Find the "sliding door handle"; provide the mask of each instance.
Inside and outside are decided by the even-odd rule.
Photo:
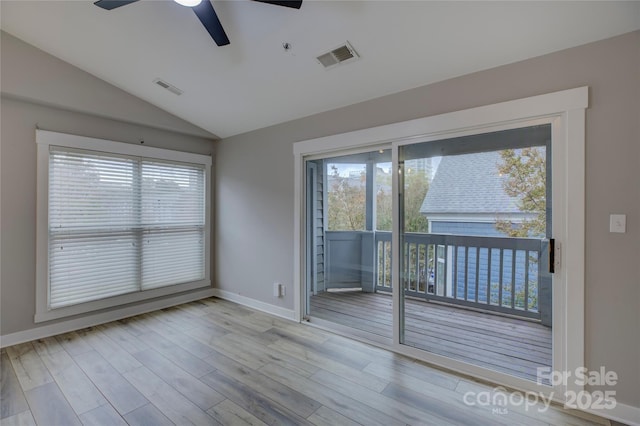
[[[549,273],[555,273],[555,239],[551,238],[553,239],[549,239],[548,250],[548,267]]]

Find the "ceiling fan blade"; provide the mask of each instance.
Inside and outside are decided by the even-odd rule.
[[[302,4],[302,0],[253,0],[260,2],[275,5],[293,8],[297,9],[301,9],[300,8]]]
[[[110,10],[133,3],[139,1],[137,0],[99,0],[94,2],[94,5],[106,10]]]
[[[203,0],[200,4],[192,8],[217,45],[220,46],[229,45],[230,42],[210,1],[211,0]]]

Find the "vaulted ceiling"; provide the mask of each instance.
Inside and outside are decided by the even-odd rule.
[[[220,137],[226,137],[438,81],[610,37],[640,28],[640,2],[598,2],[550,1],[546,2],[329,1],[305,0],[299,10],[245,0],[212,2],[231,42],[228,46],[217,47],[192,10],[172,1],[144,0],[110,11],[98,8],[89,1],[20,1],[2,0],[0,4],[1,28],[19,38]],[[316,60],[317,56],[340,45],[348,40],[360,56],[359,60],[325,70]],[[157,77],[184,91],[178,96],[152,83]],[[283,49],[283,43],[290,43],[290,50]]]

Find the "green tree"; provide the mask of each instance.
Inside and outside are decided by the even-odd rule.
[[[405,176],[405,196],[404,200],[405,214],[405,232],[428,232],[428,223],[427,218],[419,212],[429,187],[429,180],[426,172],[407,169]],[[392,205],[391,182],[391,174],[386,175],[378,173],[376,177],[378,186],[377,194],[376,219],[376,230],[392,231]]]
[[[328,193],[328,230],[365,230],[366,186],[366,173],[362,170],[358,180],[352,178],[340,176],[336,166],[331,164],[330,185]],[[411,170],[406,173],[405,180],[405,232],[428,232],[428,222],[426,217],[419,212],[429,187],[427,172]],[[382,231],[392,231],[392,207],[391,174],[378,171],[376,173],[376,229]]]
[[[328,230],[332,231],[357,230],[365,230],[366,198],[366,173],[362,171],[358,180],[340,176],[337,166],[331,164],[331,172],[330,179],[331,185],[328,191]]]
[[[501,161],[498,165],[498,172],[507,178],[503,181],[503,188],[510,197],[516,198],[518,207],[521,211],[535,213],[535,218],[528,220],[524,220],[521,224],[515,225],[510,221],[500,220],[496,221],[496,229],[511,237],[545,236],[546,232],[546,162],[545,149],[538,147],[530,147],[518,150],[510,149],[501,151]]]
[[[427,217],[420,212],[420,210],[429,188],[429,180],[426,172],[407,169],[405,175],[404,208],[405,212],[404,223],[405,232],[420,232],[424,233],[428,232],[428,222]]]
[[[376,230],[383,231],[392,231],[392,198],[391,194],[392,180],[392,173],[385,173],[380,169],[377,168],[376,175]]]

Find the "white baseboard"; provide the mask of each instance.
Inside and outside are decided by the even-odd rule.
[[[584,411],[612,420],[623,423],[630,426],[640,426],[640,407],[637,407],[617,402],[614,408],[606,410],[594,410],[588,409]]]
[[[249,297],[228,291],[216,288],[214,288],[214,296],[230,301],[270,314],[292,321],[298,322],[294,310],[280,307],[253,299]]]
[[[134,306],[127,306],[104,312],[86,315],[80,318],[58,322],[53,324],[41,326],[22,331],[0,336],[0,347],[5,347],[56,335],[121,319],[169,307],[205,298],[215,296],[213,287],[206,289],[192,292],[158,300],[154,300]]]

